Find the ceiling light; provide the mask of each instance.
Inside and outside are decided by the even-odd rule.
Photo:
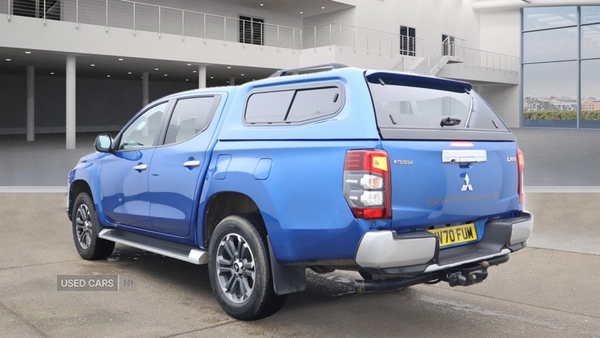
[[[301,10],[300,12],[301,16],[303,13]]]
[[[90,64],[91,67],[95,67],[95,64]]]
[[[118,61],[123,61],[123,58],[119,58]]]
[[[265,5],[262,3],[259,5],[262,7]]]
[[[197,73],[196,69],[195,71],[194,69],[193,73]]]
[[[187,81],[188,82],[189,82],[189,78],[185,80]]]
[[[25,54],[31,54],[31,52],[29,51],[25,51]]]
[[[131,75],[132,73],[133,72],[128,72],[128,75]]]
[[[188,62],[187,66],[191,66],[193,64],[189,63]]]
[[[214,79],[213,75],[212,77],[211,75],[210,79]]]
[[[167,77],[169,75],[165,73],[164,76]]]
[[[323,6],[320,8],[323,10],[326,8]]]
[[[231,66],[227,66],[227,69],[231,69],[232,67]]]
[[[50,72],[50,75],[54,75],[55,73],[54,72]]]
[[[242,73],[241,76],[245,76],[246,75]]]
[[[112,75],[107,75],[107,78],[110,78],[111,76]]]
[[[12,60],[9,58],[7,58],[6,61],[9,62]]]
[[[153,69],[156,71],[157,71],[160,69],[158,68]]]

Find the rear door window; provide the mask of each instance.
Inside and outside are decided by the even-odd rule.
[[[187,140],[200,133],[206,129],[210,122],[218,105],[220,100],[220,96],[210,96],[206,97],[197,97],[180,99],[176,102],[167,130],[164,144],[180,142]]]

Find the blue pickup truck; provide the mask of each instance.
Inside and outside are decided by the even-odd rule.
[[[279,71],[269,78],[238,86],[194,90],[167,96],[143,108],[114,139],[106,133],[98,136],[95,143],[96,152],[82,158],[68,176],[68,212],[78,253],[87,260],[104,259],[112,254],[115,242],[196,264],[208,264],[209,279],[215,296],[225,312],[238,319],[253,320],[273,314],[283,306],[287,294],[306,289],[306,267],[320,273],[342,270],[356,271],[363,277],[355,282],[356,292],[391,290],[422,283],[448,282],[452,286],[466,286],[481,282],[488,276],[488,267],[506,262],[510,253],[524,248],[533,228],[533,215],[523,210],[523,157],[511,132],[485,101],[466,82],[394,72],[359,69],[335,65]]]

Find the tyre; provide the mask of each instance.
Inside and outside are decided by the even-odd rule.
[[[242,215],[240,216],[230,216],[222,220],[217,226],[211,237],[209,245],[208,270],[212,290],[224,311],[231,316],[241,320],[254,320],[266,317],[278,311],[284,304],[286,296],[277,296],[274,291],[266,235],[257,220],[250,215]]]
[[[76,199],[72,211],[72,223],[73,237],[77,251],[81,257],[87,260],[97,260],[106,258],[112,254],[115,244],[114,242],[98,238],[98,234],[100,229],[93,201],[87,193],[81,192]]]

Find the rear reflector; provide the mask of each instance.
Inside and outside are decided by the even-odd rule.
[[[522,204],[523,203],[525,199],[525,195],[523,189],[523,177],[524,161],[524,157],[522,151],[519,149],[517,149],[517,154],[518,176],[518,188],[519,200]]]

